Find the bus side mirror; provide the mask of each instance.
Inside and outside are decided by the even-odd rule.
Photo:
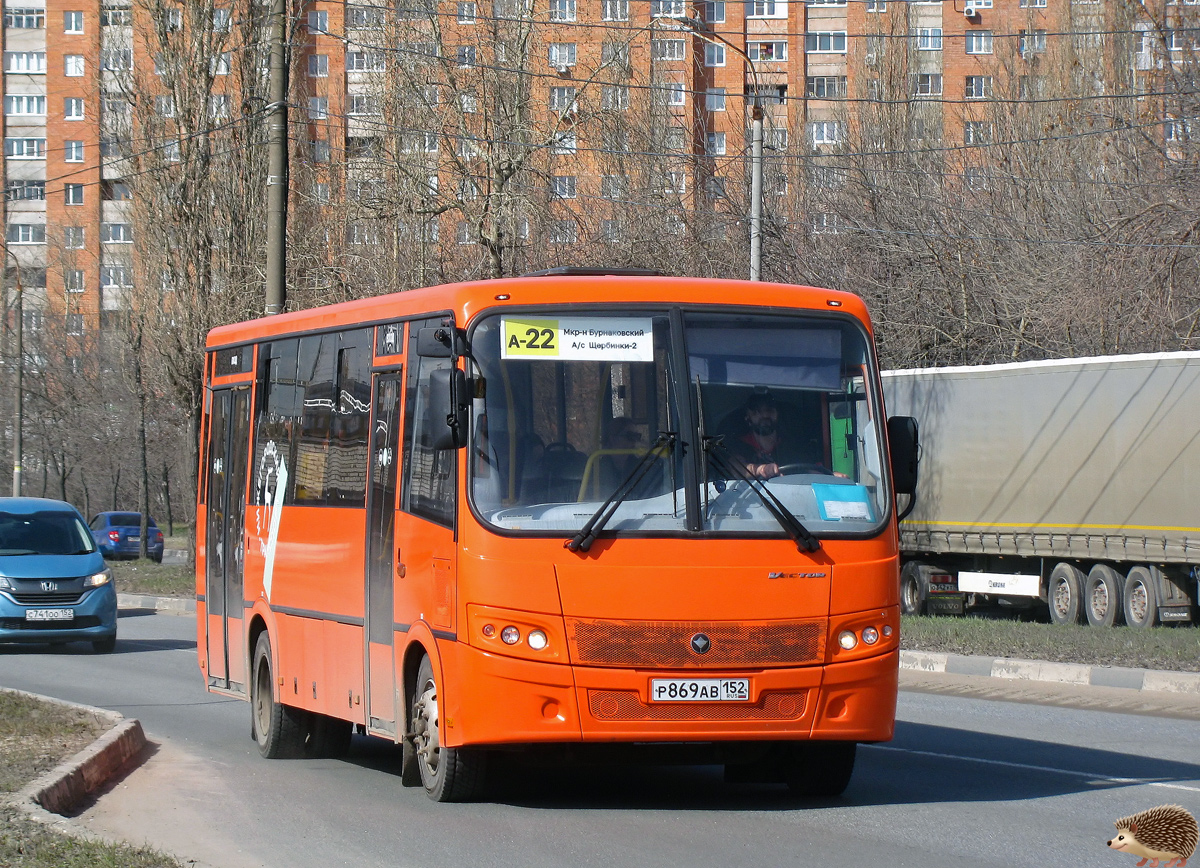
[[[915,418],[906,416],[890,417],[887,422],[887,429],[894,490],[896,494],[915,495],[918,476],[918,426]]]
[[[456,368],[439,368],[430,372],[429,381],[427,428],[428,442],[434,450],[456,449],[465,446],[467,439],[467,424],[469,405],[469,396],[465,372]]]

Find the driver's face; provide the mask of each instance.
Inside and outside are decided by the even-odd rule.
[[[771,435],[775,430],[778,417],[778,412],[776,407],[769,405],[747,409],[746,416],[747,424],[750,430],[760,435]]]

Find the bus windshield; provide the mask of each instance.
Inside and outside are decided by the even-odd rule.
[[[763,491],[816,536],[879,532],[885,515],[878,401],[871,376],[866,333],[852,319],[797,314],[683,311],[674,330],[669,311],[554,311],[486,316],[471,333],[471,354],[481,385],[475,391],[471,490],[476,514],[498,529],[548,534],[578,531],[616,493],[622,494],[605,526],[606,532],[677,533],[691,529],[713,534],[782,534],[780,516],[765,501]],[[687,479],[699,489],[689,517]]]

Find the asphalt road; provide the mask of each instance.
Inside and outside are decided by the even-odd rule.
[[[764,866],[833,864],[855,866],[1132,866],[1136,860],[1105,848],[1115,819],[1160,804],[1176,802],[1200,817],[1200,714],[1185,708],[1177,717],[1096,710],[1106,693],[1081,693],[1080,708],[1043,705],[1037,691],[948,678],[950,694],[922,692],[939,688],[926,680],[901,694],[896,738],[891,744],[861,747],[855,776],[843,799],[819,802],[798,801],[779,787],[725,784],[716,767],[539,766],[509,762],[489,802],[442,806],[399,784],[399,750],[382,742],[357,737],[349,760],[269,761],[260,758],[249,736],[249,706],[204,692],[194,653],[194,617],[123,613],[117,653],[101,657],[80,644],[61,649],[7,647],[0,649],[0,684],[115,710],[141,720],[155,747],[152,755],[77,818],[92,830],[152,844],[214,868],[389,865],[458,868],[490,866]]]

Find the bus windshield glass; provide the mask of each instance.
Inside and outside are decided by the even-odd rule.
[[[718,534],[784,534],[763,489],[816,536],[879,532],[885,516],[878,409],[865,332],[848,318],[696,311],[675,312],[683,328],[673,331],[668,311],[558,311],[486,316],[471,333],[472,373],[483,380],[474,400],[471,490],[476,514],[499,529],[547,534],[578,531],[615,495],[619,501],[604,525],[605,533],[680,533],[690,528]],[[687,478],[700,488],[691,501],[698,515],[687,515]],[[683,346],[675,346],[671,335],[683,333]],[[685,461],[697,463],[685,475]]]

